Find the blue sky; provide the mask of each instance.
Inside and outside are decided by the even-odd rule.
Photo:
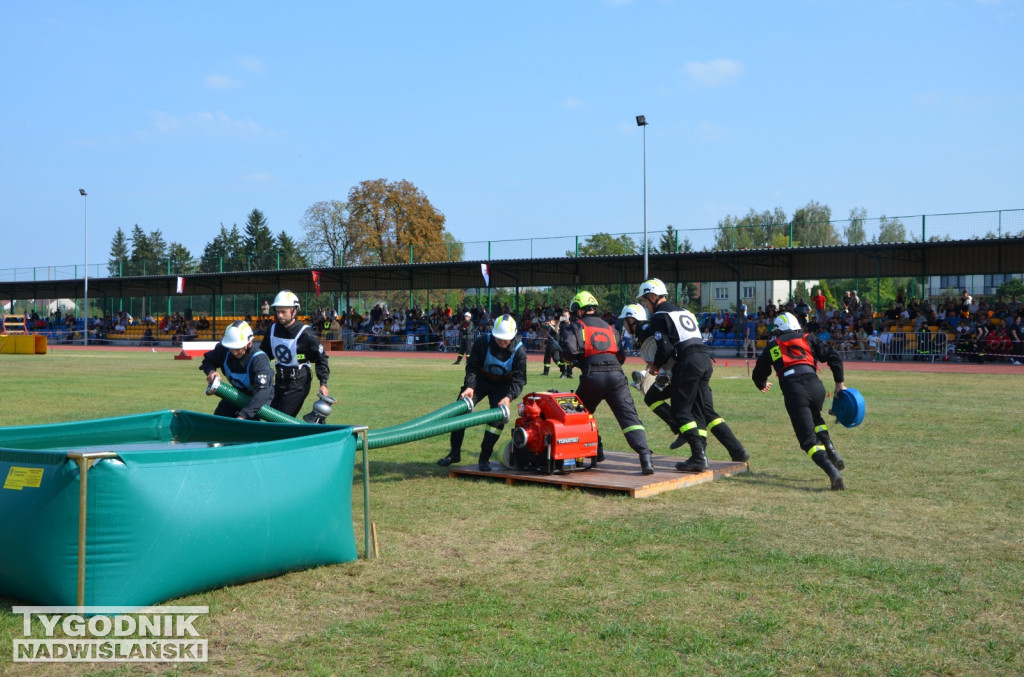
[[[640,231],[643,227],[643,137],[634,116],[645,114],[648,230],[711,228],[726,216],[781,207],[789,215],[812,200],[830,206],[836,220],[863,206],[871,217],[1024,208],[1024,0],[976,0],[685,2],[679,0],[407,1],[388,2],[71,2],[7,3],[0,31],[4,92],[0,113],[0,216],[4,237],[2,268],[72,265],[83,260],[83,201],[77,189],[88,190],[89,263],[105,262],[116,228],[156,230],[199,255],[221,225],[243,224],[253,207],[264,211],[272,230],[301,238],[302,213],[316,201],[345,198],[350,188],[365,179],[409,180],[447,217],[447,229],[461,241]]]

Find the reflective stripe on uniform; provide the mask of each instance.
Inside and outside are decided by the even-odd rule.
[[[819,451],[825,451],[824,445],[816,445],[806,451],[810,457],[815,453]]]
[[[724,422],[723,418],[719,417],[708,423],[707,428],[709,430],[713,429],[716,426]]]
[[[823,424],[822,425],[816,426],[814,430],[815,430],[815,433],[819,433],[828,431],[827,425]]]
[[[627,434],[634,431],[641,430],[645,430],[644,426],[642,424],[638,425],[634,425],[622,429],[623,434]]]

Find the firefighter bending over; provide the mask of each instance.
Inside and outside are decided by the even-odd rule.
[[[480,335],[473,343],[466,362],[464,383],[459,395],[459,399],[470,397],[475,405],[486,397],[492,408],[505,404],[510,407],[512,401],[519,397],[527,381],[527,355],[525,346],[518,335],[516,321],[509,315],[504,315],[495,320],[491,334]],[[490,458],[504,426],[503,420],[486,425],[478,465],[479,471],[491,471]],[[448,466],[461,461],[461,451],[465,430],[454,430],[450,436],[450,453],[436,462],[441,466]]]

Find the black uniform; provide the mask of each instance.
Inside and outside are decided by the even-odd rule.
[[[710,388],[710,381],[713,371],[711,359],[706,348],[695,316],[689,311],[664,301],[655,308],[650,320],[650,331],[657,344],[654,366],[660,369],[674,357],[676,361],[671,372],[671,381],[668,388],[670,399],[669,426],[679,436],[671,448],[677,448],[687,442],[691,449],[691,457],[686,463],[676,465],[679,470],[702,470],[707,467],[704,453],[707,428],[706,411],[712,408],[713,401]],[[688,467],[691,462],[696,465]]]
[[[463,319],[458,328],[459,345],[457,359],[453,364],[460,364],[464,356],[468,359],[474,342],[475,328],[471,320]]]
[[[507,348],[498,347],[490,333],[479,337],[474,341],[466,364],[464,382],[459,394],[468,388],[472,388],[474,405],[486,397],[491,407],[495,407],[501,399],[507,397],[513,402],[522,392],[527,380],[527,351],[518,334],[512,339]],[[481,469],[488,465],[491,455],[504,427],[504,422],[499,421],[486,425],[481,447],[479,465]],[[461,449],[466,430],[454,430],[450,435],[450,454],[439,461],[440,465],[446,466],[461,460]]]
[[[626,358],[619,333],[596,315],[588,314],[581,318],[566,324],[560,332],[560,343],[566,360],[579,366],[581,370],[580,381],[576,393],[582,403],[592,414],[602,401],[607,401],[630,447],[640,455],[645,475],[652,471],[645,429],[637,413],[627,381],[621,367]],[[599,449],[604,450],[599,437]],[[597,460],[603,460],[603,452]]]
[[[312,378],[310,364],[314,368],[319,384],[326,385],[330,374],[327,355],[312,329],[303,323],[295,321],[288,327],[283,327],[277,321],[271,324],[260,345],[260,349],[276,362],[276,375],[272,407],[291,416],[297,416],[311,388]]]
[[[550,364],[553,362],[557,365],[561,374],[565,374],[565,368],[562,359],[557,329],[549,323],[546,322],[541,325],[544,332],[545,344],[545,351],[543,360],[544,370],[543,375],[549,374]]]
[[[701,409],[706,425],[703,438],[706,447],[707,433],[711,433],[727,450],[732,460],[743,462],[749,461],[749,453],[738,439],[726,421],[715,410],[710,385],[708,385],[706,396],[701,398]],[[658,384],[652,376],[640,383],[640,390],[644,393],[644,403],[678,435],[679,429],[673,427],[670,402],[671,392],[670,388]],[[640,344],[653,334],[649,322],[639,326],[636,333],[637,342]]]
[[[833,489],[844,489],[843,481],[839,471],[846,466],[835,450],[821,412],[826,395],[825,387],[817,375],[817,362],[827,363],[837,384],[844,381],[844,368],[841,355],[813,334],[796,331],[783,332],[770,340],[758,358],[751,378],[759,390],[764,388],[774,367],[795,434],[801,447],[830,477]]]
[[[241,359],[235,358],[227,348],[219,342],[213,349],[205,353],[199,369],[206,375],[220,368],[228,381],[240,392],[250,397],[250,402],[240,409],[222,398],[215,410],[215,415],[233,418],[241,417],[250,420],[255,420],[258,412],[262,407],[271,403],[273,396],[273,373],[269,358],[265,353],[251,345]]]

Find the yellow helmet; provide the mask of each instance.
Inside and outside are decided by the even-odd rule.
[[[580,291],[573,299],[570,305],[570,309],[573,313],[582,308],[592,307],[596,307],[599,305],[597,300],[589,291]]]

